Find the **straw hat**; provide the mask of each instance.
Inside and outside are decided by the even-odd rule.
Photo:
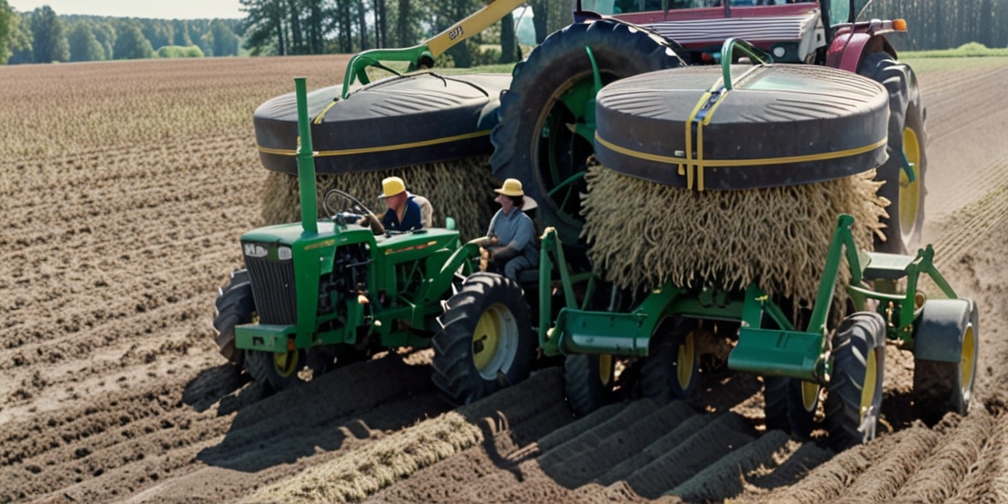
[[[525,211],[531,210],[537,207],[537,202],[533,199],[524,195],[521,181],[513,178],[509,178],[504,181],[501,188],[493,190],[496,192],[503,195],[511,197],[523,197],[523,202],[521,209]]]

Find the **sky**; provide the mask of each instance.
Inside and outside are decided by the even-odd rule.
[[[245,18],[244,14],[239,10],[240,6],[239,0],[78,0],[8,0],[8,4],[19,12],[31,11],[43,5],[49,5],[57,15],[70,14],[82,14],[121,17],[176,19]]]

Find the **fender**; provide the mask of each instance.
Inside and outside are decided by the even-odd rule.
[[[874,19],[870,21],[837,25],[826,55],[826,66],[845,70],[856,73],[860,62],[863,56],[879,51],[883,51],[897,58],[897,54],[895,49],[886,38],[884,34],[906,31],[906,24],[903,20],[885,21]]]

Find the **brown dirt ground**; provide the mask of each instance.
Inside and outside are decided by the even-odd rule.
[[[560,398],[560,372],[547,368],[526,382],[476,404],[454,410],[438,398],[429,381],[428,354],[390,355],[340,369],[273,397],[232,373],[216,352],[211,324],[216,289],[240,263],[237,236],[258,224],[259,189],[266,175],[256,160],[249,117],[253,106],[288,89],[291,75],[309,75],[317,85],[334,81],[346,60],[331,57],[170,63],[120,63],[0,68],[5,87],[3,123],[23,136],[0,150],[0,446],[0,501],[99,502],[337,501],[364,497],[386,502],[612,502],[729,500],[772,502],[1008,502],[1008,373],[1000,367],[1008,358],[1007,260],[1003,250],[1008,241],[1008,103],[991,99],[1008,76],[1008,66],[930,72],[921,76],[930,135],[926,239],[935,245],[939,266],[960,294],[976,300],[981,310],[980,357],[973,409],[965,419],[949,416],[932,429],[915,422],[909,410],[913,360],[904,352],[888,347],[882,428],[878,440],[835,455],[813,441],[802,443],[763,429],[759,379],[710,369],[696,399],[668,405],[633,399],[575,420]],[[240,103],[233,117],[213,116],[220,126],[174,128],[142,121],[124,137],[120,128],[82,136],[53,124],[57,134],[39,125],[62,119],[60,109],[47,116],[16,108],[18,101],[74,95],[86,80],[102,98],[66,111],[100,125],[104,110],[123,108],[116,96],[132,96],[127,88],[156,81],[163,90],[193,90],[195,106],[154,96],[126,104],[139,113],[151,100],[167,107],[218,107],[223,99]],[[207,100],[203,94],[225,82],[235,83]],[[105,81],[99,77],[113,71],[121,78]]]

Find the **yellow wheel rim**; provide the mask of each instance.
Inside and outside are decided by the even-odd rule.
[[[485,370],[496,353],[500,342],[500,322],[493,310],[487,310],[481,316],[477,324],[476,329],[473,335],[473,358],[475,366],[481,372]]]
[[[876,385],[877,385],[877,376],[876,353],[874,349],[870,349],[867,356],[865,377],[861,396],[860,411],[862,420],[871,407],[874,401]]]
[[[599,356],[599,376],[600,380],[603,385],[608,385],[612,379],[613,365],[613,359],[612,355],[605,354]]]
[[[915,131],[910,128],[904,128],[903,135],[903,150],[907,160],[911,165],[914,176],[913,183],[901,167],[899,177],[899,206],[901,232],[905,242],[909,238],[913,231],[917,220],[920,194],[920,148],[919,139]]]
[[[802,381],[801,386],[801,395],[804,409],[808,412],[814,411],[820,390],[820,385],[813,382]]]
[[[968,397],[972,388],[971,384],[974,375],[975,359],[975,338],[972,323],[968,327],[964,335],[961,353],[960,380],[963,397]]]
[[[689,386],[692,378],[692,374],[695,364],[695,355],[694,336],[691,331],[686,336],[683,342],[679,347],[678,351],[677,366],[677,377],[680,388],[685,389]]]
[[[291,352],[277,353],[273,353],[274,369],[278,375],[284,378],[290,377],[293,374],[298,370],[298,351],[289,351]]]
[[[501,303],[495,303],[484,310],[477,322],[472,338],[472,358],[476,369],[483,378],[489,380],[496,380],[498,371],[507,371],[513,362],[517,351],[518,337],[517,322],[509,309]]]

